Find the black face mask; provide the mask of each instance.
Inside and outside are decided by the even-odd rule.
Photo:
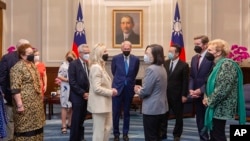
[[[130,54],[130,51],[123,51],[123,53],[126,57],[127,56]]]
[[[199,46],[195,46],[194,49],[195,52],[200,54],[202,50],[203,49]]]
[[[27,60],[31,62],[34,62],[34,54],[31,54],[27,56]]]
[[[210,61],[214,61],[215,58],[213,54],[209,52],[208,51],[205,55],[206,58]]]
[[[109,60],[108,59],[108,54],[103,54],[102,59],[105,61]]]
[[[73,61],[73,58],[71,57],[67,57],[67,61],[69,62]]]

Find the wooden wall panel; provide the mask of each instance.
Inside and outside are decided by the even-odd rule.
[[[250,67],[242,67],[243,77],[243,84],[245,84],[250,83]]]
[[[47,77],[48,78],[47,82],[48,80],[47,85],[47,90],[45,94],[45,95],[50,96],[50,94],[52,91],[56,91],[55,90],[54,88],[58,86],[54,83],[56,81],[54,81],[57,76],[59,67],[46,67]]]

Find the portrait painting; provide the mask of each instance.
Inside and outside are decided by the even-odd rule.
[[[126,40],[130,41],[132,44],[133,48],[141,48],[143,47],[142,42],[143,36],[142,32],[143,28],[142,23],[143,19],[143,14],[142,10],[113,10],[113,42],[112,40],[113,46],[114,48],[118,48],[120,47],[122,42]]]

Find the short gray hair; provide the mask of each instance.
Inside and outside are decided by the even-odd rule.
[[[17,42],[16,47],[17,48],[19,47],[23,44],[29,44],[31,43],[27,40],[25,39],[21,39]]]
[[[87,44],[83,44],[79,45],[78,49],[78,53],[83,52],[83,48],[89,48]]]
[[[132,49],[132,43],[129,41],[126,40],[121,43],[121,47],[123,47],[125,45],[129,45]]]

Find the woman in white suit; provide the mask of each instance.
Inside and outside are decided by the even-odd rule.
[[[93,136],[92,141],[107,141],[109,140],[109,136],[112,128],[112,96],[118,95],[117,94],[117,90],[113,88],[111,88],[111,84],[112,82],[110,77],[106,71],[105,68],[105,62],[108,58],[108,54],[106,48],[104,44],[97,44],[93,49],[91,52],[90,57],[89,63],[90,67],[89,79],[90,85],[89,95],[88,102],[88,108],[87,106],[88,111],[92,113],[93,123]]]

